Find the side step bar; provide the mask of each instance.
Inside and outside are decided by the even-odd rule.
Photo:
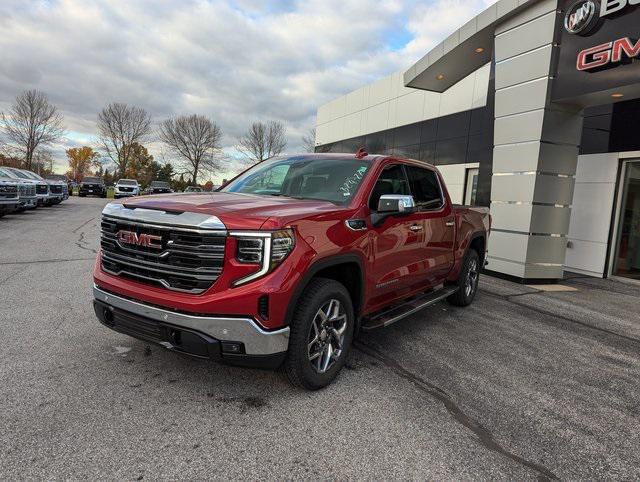
[[[432,305],[446,298],[457,291],[457,287],[444,286],[444,287],[416,296],[407,300],[401,304],[392,306],[374,314],[364,319],[361,327],[362,331],[367,331],[388,326],[427,307]]]

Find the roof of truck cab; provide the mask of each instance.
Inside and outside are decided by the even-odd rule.
[[[312,154],[306,154],[298,156],[286,156],[286,158],[297,157],[315,159],[334,159],[339,160],[351,158],[373,162],[375,161],[390,160],[405,162],[421,165],[431,168],[435,168],[435,165],[426,162],[421,160],[386,154],[368,154],[361,158],[356,158],[354,153],[314,153]]]

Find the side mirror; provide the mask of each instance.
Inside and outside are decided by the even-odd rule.
[[[377,211],[371,214],[371,221],[374,226],[380,225],[388,216],[406,214],[413,212],[415,208],[415,202],[413,196],[409,195],[382,195],[379,200]]]
[[[413,211],[415,207],[415,202],[413,196],[409,195],[382,195],[379,200],[377,212],[381,214],[385,214],[404,213]]]

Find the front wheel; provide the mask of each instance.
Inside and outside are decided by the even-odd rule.
[[[341,283],[329,279],[317,278],[311,281],[298,301],[291,325],[289,348],[284,367],[286,373],[292,384],[310,390],[316,390],[324,387],[333,381],[344,365],[350,349],[354,328],[354,314],[352,302],[349,293]]]
[[[480,272],[480,259],[478,253],[470,248],[467,252],[463,261],[463,265],[459,276],[454,286],[457,285],[458,289],[455,293],[448,297],[447,300],[450,304],[457,306],[467,306],[471,304],[477,292]]]

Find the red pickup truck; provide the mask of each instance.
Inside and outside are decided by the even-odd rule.
[[[108,204],[103,211],[101,225],[101,247],[94,269],[94,310],[99,320],[111,329],[192,356],[248,366],[283,367],[292,383],[307,389],[318,389],[330,383],[344,365],[352,340],[361,331],[386,326],[444,298],[456,306],[470,305],[476,293],[479,274],[485,260],[491,219],[486,208],[454,207],[438,170],[429,164],[413,160],[367,154],[361,151],[356,154],[313,154],[273,159],[257,164],[230,181],[217,192],[146,196]]]

